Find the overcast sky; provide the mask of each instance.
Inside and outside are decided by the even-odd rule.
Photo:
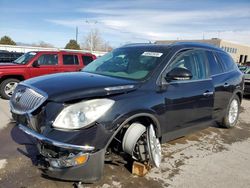
[[[4,35],[8,35],[18,42],[31,43],[42,41],[50,43],[58,47],[64,47],[69,40],[75,37],[75,29],[77,25],[79,29],[79,34],[78,41],[83,42],[85,37],[90,30],[95,28],[99,30],[103,38],[115,47],[130,42],[145,42],[158,40],[177,39],[197,39],[217,37],[227,40],[250,45],[250,0],[212,0],[208,1],[202,0],[121,0],[41,0],[0,0],[0,37]]]

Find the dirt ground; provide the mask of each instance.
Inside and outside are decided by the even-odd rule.
[[[250,187],[250,97],[243,99],[239,122],[237,127],[233,129],[225,129],[214,126],[187,136],[175,140],[163,145],[163,159],[160,169],[153,168],[145,177],[139,177],[132,175],[124,162],[119,158],[115,159],[113,163],[105,164],[104,175],[101,181],[91,184],[81,184],[74,182],[67,182],[55,180],[42,176],[41,172],[34,164],[36,151],[33,140],[25,135],[19,130],[9,121],[10,117],[8,110],[8,102],[0,99],[0,188],[13,188],[17,187],[21,188],[32,187],[64,188],[73,187],[101,187],[105,188],[112,187],[173,187],[188,187],[192,188],[209,187],[227,188],[240,187]]]

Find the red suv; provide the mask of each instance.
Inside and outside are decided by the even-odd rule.
[[[50,74],[62,72],[69,72],[78,71],[95,59],[97,59],[95,55],[89,53],[85,53],[64,51],[41,51],[37,52],[29,52],[23,55],[11,63],[0,64],[0,94],[2,98],[6,99],[10,98],[15,88],[20,81],[25,80],[30,78],[47,74]]]

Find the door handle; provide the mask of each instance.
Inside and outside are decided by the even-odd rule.
[[[224,85],[225,89],[227,87],[229,87],[229,85],[230,84],[226,83]]]
[[[207,91],[203,93],[203,96],[210,96],[214,94],[214,92]]]

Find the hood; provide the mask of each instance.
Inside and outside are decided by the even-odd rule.
[[[135,90],[138,84],[138,82],[125,79],[121,79],[107,76],[100,75],[83,72],[76,72],[72,73],[61,73],[38,77],[24,81],[23,84],[36,88],[48,94],[48,100],[59,102],[65,102],[84,98],[97,97],[101,97],[109,95],[122,93],[130,91]]]
[[[26,65],[11,63],[7,63],[1,62],[0,65],[0,69],[3,69],[16,68],[14,69],[18,68],[22,68],[28,66]]]

